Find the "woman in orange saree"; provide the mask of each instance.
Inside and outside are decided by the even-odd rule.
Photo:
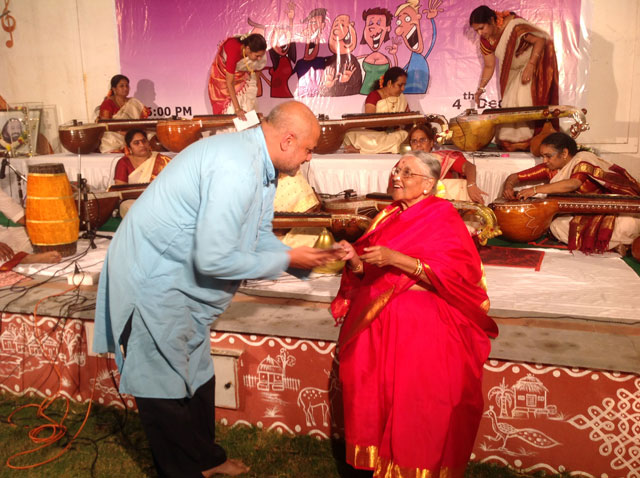
[[[368,232],[352,246],[345,242],[340,243],[347,252],[344,259],[348,261],[338,294],[332,304],[332,314],[343,321],[338,344],[343,396],[347,461],[356,468],[374,470],[374,477],[463,477],[483,410],[481,383],[483,365],[490,351],[489,337],[497,336],[497,326],[487,314],[489,305],[481,261],[468,231],[452,204],[433,195],[440,172],[440,162],[427,153],[418,151],[403,156],[392,172],[394,202],[377,216]]]

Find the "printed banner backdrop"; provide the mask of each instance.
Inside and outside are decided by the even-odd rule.
[[[315,113],[337,118],[343,114],[363,112],[365,95],[388,65],[406,68],[410,62],[427,73],[412,92],[405,91],[411,109],[453,117],[474,106],[473,97],[480,77],[482,66],[478,35],[468,26],[470,12],[482,3],[463,0],[359,0],[348,2],[336,0],[270,0],[217,1],[203,0],[116,0],[120,47],[121,73],[131,78],[131,94],[151,108],[153,116],[174,116],[189,117],[213,112],[208,95],[208,83],[211,65],[220,43],[230,36],[262,32],[268,43],[267,65],[260,75],[262,92],[258,99],[258,111],[265,113],[285,98],[294,98],[306,102]],[[581,16],[581,0],[506,0],[486,4],[494,9],[513,11],[550,34],[554,41],[559,66],[560,86],[560,103],[582,107],[580,96],[584,89],[587,42]],[[349,53],[347,68],[351,77],[341,89],[325,87],[335,75],[330,56],[346,48]],[[482,102],[480,109],[499,106],[498,71],[487,87],[487,101]]]

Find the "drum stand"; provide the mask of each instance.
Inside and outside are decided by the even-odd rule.
[[[22,185],[26,181],[26,177],[19,172],[9,161],[10,155],[9,151],[4,151],[4,156],[1,163],[0,170],[0,179],[4,179],[6,176],[6,168],[8,167],[15,175],[18,188],[19,202],[21,206],[24,206],[24,197]]]
[[[97,237],[111,239],[111,236],[97,234],[91,223],[88,205],[88,194],[89,190],[86,179],[82,177],[81,173],[78,173],[77,177],[78,197],[78,210],[80,222],[80,227],[86,227],[86,231],[79,237],[83,239],[89,239],[91,248],[96,249],[97,247],[94,240]]]

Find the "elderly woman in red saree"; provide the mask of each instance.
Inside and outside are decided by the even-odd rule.
[[[497,326],[487,314],[489,304],[482,265],[475,246],[463,222],[451,203],[434,195],[441,164],[432,155],[418,151],[403,156],[393,171],[393,203],[378,215],[367,232],[353,246],[341,241],[347,263],[338,294],[331,306],[334,317],[343,320],[338,345],[344,409],[347,461],[356,468],[374,470],[374,477],[401,476],[435,476],[462,477],[470,455],[483,410],[481,385],[483,365],[490,351],[489,337],[497,337]]]
[[[558,70],[553,41],[547,33],[512,12],[497,12],[486,6],[480,6],[471,12],[469,24],[480,36],[480,48],[484,64],[475,98],[478,103],[494,73],[496,58],[500,65],[500,91],[502,99],[502,107],[526,107],[558,104]],[[505,150],[528,150],[529,143],[535,132],[531,123],[514,123],[496,126],[496,140]]]
[[[552,133],[541,142],[540,151],[543,163],[527,170],[512,174],[505,181],[503,195],[505,199],[526,199],[539,193],[548,194],[576,193],[581,194],[611,194],[631,196],[640,196],[640,184],[623,168],[598,157],[594,153],[587,151],[579,151],[576,142],[569,136],[564,133]],[[560,215],[551,222],[550,230],[557,239],[567,244],[570,250],[578,249],[586,253],[594,252],[599,253],[625,245],[632,244],[633,240],[640,235],[640,218],[633,215]],[[516,193],[513,186],[528,182],[543,182],[548,183],[522,189]]]
[[[245,113],[255,109],[258,88],[257,83],[257,73],[265,67],[266,63],[265,53],[267,48],[266,41],[262,35],[255,33],[247,36],[231,37],[221,43],[211,68],[208,88],[213,114],[236,114],[240,119],[245,120]]]

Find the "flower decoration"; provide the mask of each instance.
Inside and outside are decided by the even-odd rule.
[[[452,139],[453,134],[451,130],[447,129],[436,134],[436,142],[439,144],[445,144],[451,141]]]

